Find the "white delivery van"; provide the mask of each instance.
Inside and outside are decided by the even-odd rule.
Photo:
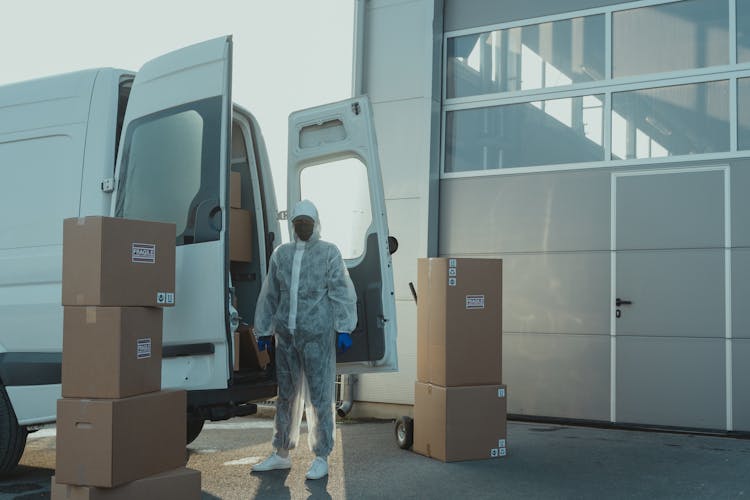
[[[97,215],[172,222],[177,226],[176,307],[164,309],[163,387],[188,389],[188,442],[198,434],[205,420],[220,420],[257,411],[253,403],[276,396],[274,370],[233,371],[232,333],[240,318],[252,325],[256,301],[271,253],[281,241],[280,224],[268,160],[261,132],[252,114],[231,101],[232,40],[227,36],[181,49],[147,62],[138,72],[99,68],[0,87],[0,255],[0,471],[9,471],[19,462],[28,432],[53,421],[60,387],[63,310],[61,306],[62,222],[64,218]],[[359,320],[352,349],[338,358],[339,374],[397,370],[395,304],[386,214],[370,105],[365,96],[294,113],[289,118],[288,206],[305,197],[319,204],[324,238],[339,243],[357,290]],[[229,259],[230,171],[241,174],[242,208],[251,214],[252,258],[239,263]]]

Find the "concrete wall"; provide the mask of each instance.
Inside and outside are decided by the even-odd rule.
[[[431,0],[366,0],[357,3],[362,24],[357,29],[360,42],[355,49],[360,67],[359,76],[355,76],[355,91],[369,95],[373,105],[390,231],[399,240],[399,250],[393,256],[398,328],[399,373],[361,376],[355,389],[355,400],[412,405],[416,366],[416,308],[408,284],[417,282],[416,269],[417,258],[435,254],[437,247],[437,205],[440,114],[440,62],[442,15],[442,4]]]

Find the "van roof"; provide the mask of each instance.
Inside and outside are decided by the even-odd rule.
[[[98,68],[51,76],[0,86],[0,135],[32,129],[36,129],[66,123],[86,122],[94,83],[96,79],[105,77],[117,81],[126,71],[113,68]]]

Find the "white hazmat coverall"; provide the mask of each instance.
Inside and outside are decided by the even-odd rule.
[[[292,213],[291,220],[301,216],[311,217],[315,223],[312,234],[306,242],[294,235],[295,241],[281,245],[271,256],[268,273],[259,296],[254,321],[254,328],[257,338],[275,334],[276,348],[276,371],[278,387],[273,445],[277,449],[289,450],[295,448],[299,435],[303,408],[307,395],[308,444],[316,456],[326,458],[332,450],[334,441],[335,408],[336,332],[352,332],[357,324],[356,294],[339,249],[332,243],[320,240],[320,225],[316,208],[310,201],[304,200],[296,205]]]

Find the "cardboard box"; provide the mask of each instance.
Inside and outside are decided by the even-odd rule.
[[[242,208],[241,175],[239,172],[230,172],[230,208]]]
[[[243,369],[248,370],[257,371],[264,370],[270,362],[269,352],[265,350],[261,351],[259,350],[256,337],[252,328],[246,324],[241,324],[238,330],[240,337],[240,365]]]
[[[186,391],[162,391],[121,399],[60,399],[57,403],[56,479],[58,483],[88,486],[113,487],[183,466],[186,462]]]
[[[161,390],[162,345],[162,325],[163,311],[159,308],[131,307],[86,307],[66,306],[64,312],[62,382],[62,397],[67,398],[122,398]]]
[[[80,486],[57,483],[53,475],[51,482],[51,500],[197,500],[201,499],[201,472],[187,468],[179,468],[170,471],[130,482],[115,488],[101,488],[89,486]]]
[[[413,451],[423,455],[445,461],[476,460],[502,457],[507,454],[506,440],[507,436],[506,420],[507,406],[506,387],[502,385],[492,385],[457,387],[445,387],[417,382],[415,386],[414,427]]]
[[[175,225],[171,224],[95,216],[64,220],[63,254],[62,305],[70,306],[173,306],[175,302],[175,250],[176,232]]]
[[[230,254],[230,260],[240,262],[252,262],[252,236],[251,215],[249,211],[235,208],[230,208],[229,236]]]
[[[502,383],[502,261],[495,259],[428,258],[418,260],[418,287],[417,380],[446,387],[467,386]]]

